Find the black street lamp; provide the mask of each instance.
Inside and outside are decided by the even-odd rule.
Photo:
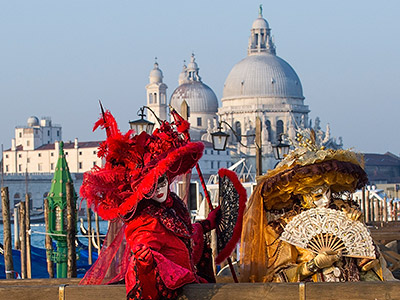
[[[212,138],[213,148],[214,150],[223,151],[226,149],[227,141],[230,135],[222,131],[221,122],[218,127],[218,131],[216,132],[211,133]]]
[[[280,160],[281,160],[288,154],[290,147],[291,146],[282,142],[282,135],[284,134],[280,134],[279,137],[278,142],[279,142],[278,144],[273,146],[273,150],[275,159]]]
[[[238,142],[243,146],[247,148],[251,148],[249,146],[245,145],[241,142],[241,137],[255,137],[256,159],[256,176],[260,176],[262,173],[261,147],[261,121],[259,117],[256,117],[256,134],[244,135],[239,135],[227,122],[223,120],[219,122],[218,131],[213,133],[211,133],[213,145],[214,150],[222,151],[226,150],[227,140],[230,135],[222,131],[222,123],[226,124],[237,138]]]
[[[147,115],[145,115],[144,110],[146,108],[151,111],[156,118],[160,125],[161,121],[156,115],[149,107],[145,106],[144,106],[139,109],[139,110],[137,114],[142,118],[133,121],[129,121],[130,127],[130,128],[134,130],[136,134],[140,134],[143,130],[144,131],[150,135],[153,131],[155,123],[149,121],[143,118]]]

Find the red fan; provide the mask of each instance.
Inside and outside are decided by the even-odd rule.
[[[238,179],[235,172],[225,169],[220,169],[218,173],[220,177],[219,184],[220,216],[217,221],[217,247],[218,255],[216,258],[216,263],[218,264],[228,258],[234,249],[239,240],[241,235],[243,215],[247,199],[246,191]]]

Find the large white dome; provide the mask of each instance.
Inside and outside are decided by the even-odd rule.
[[[180,112],[183,100],[186,100],[190,108],[190,112],[205,113],[216,113],[218,108],[218,103],[217,98],[215,94],[210,87],[203,83],[199,81],[193,81],[182,84],[176,88],[171,97],[170,105]]]
[[[233,67],[225,82],[222,100],[227,99],[232,99],[252,97],[268,97],[297,98],[304,99],[300,80],[293,68],[285,61],[276,55],[268,53],[263,53],[256,55],[251,55],[243,59]]]

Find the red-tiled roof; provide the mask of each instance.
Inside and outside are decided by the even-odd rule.
[[[22,145],[18,145],[17,147],[16,145],[16,150],[18,151],[22,151],[23,150],[23,146]],[[4,150],[4,152],[9,151],[11,151],[11,148]]]

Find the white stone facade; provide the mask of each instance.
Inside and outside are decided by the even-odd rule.
[[[52,180],[59,155],[59,141],[62,136],[62,129],[60,125],[52,126],[50,118],[45,118],[40,121],[35,117],[29,117],[27,126],[17,126],[15,130],[15,137],[12,141],[12,146],[10,149],[3,151],[3,184],[9,188],[9,193],[10,201],[12,206],[25,199],[25,194],[28,193],[32,203],[32,209],[43,209],[43,201],[50,189]],[[80,142],[76,138],[74,142],[64,142],[64,151],[74,184],[75,190],[78,191],[82,182],[83,173],[92,169],[95,165],[99,166],[103,166],[103,161],[97,156],[99,141],[89,142]]]
[[[24,150],[21,146],[17,146],[14,150],[10,149],[3,152],[3,160],[4,174],[20,174],[31,173],[40,174],[53,173],[58,159],[59,148],[59,144],[57,141],[56,143],[43,145],[33,150]],[[76,138],[74,142],[64,142],[64,149],[69,167],[71,173],[83,173],[88,171],[96,165],[98,166],[102,166],[102,160],[97,155],[97,153],[99,142],[79,142]]]
[[[43,118],[39,121],[38,117],[32,116],[27,121],[27,126],[17,126],[15,129],[15,139],[12,140],[12,149],[15,149],[16,146],[22,146],[26,150],[33,150],[37,148],[42,145],[47,144],[53,143],[62,139],[62,131],[60,125],[53,125],[49,117]]]
[[[260,10],[260,15],[253,23],[248,49],[248,56],[234,66],[227,78],[224,85],[222,104],[218,111],[220,118],[228,123],[241,134],[245,134],[253,130],[256,117],[260,117],[262,121],[263,153],[268,155],[269,144],[277,144],[280,134],[284,134],[293,140],[297,128],[303,128],[307,126],[309,109],[305,104],[300,80],[293,68],[285,61],[276,55],[275,46],[271,37],[271,30],[268,23],[262,16]],[[235,138],[230,141],[235,144]]]

